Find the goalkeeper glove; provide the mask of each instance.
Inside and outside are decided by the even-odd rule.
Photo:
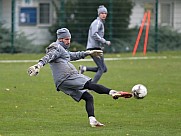
[[[84,52],[88,55],[89,55],[98,57],[103,56],[103,51],[101,50],[88,50]]]
[[[37,76],[39,74],[40,68],[43,66],[39,64],[36,64],[34,65],[30,67],[29,67],[27,72],[29,76]]]
[[[109,46],[111,45],[111,42],[110,41],[106,41],[105,44]]]

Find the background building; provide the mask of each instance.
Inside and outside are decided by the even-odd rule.
[[[55,24],[62,26],[61,24],[68,22],[71,29],[74,33],[74,29],[71,23],[76,24],[76,17],[75,15],[77,11],[75,1],[71,0],[0,0],[0,22],[2,22],[5,27],[9,28],[13,27],[14,31],[19,32],[24,32],[28,38],[33,39],[33,43],[37,45],[47,44],[53,37],[49,30],[50,27]],[[133,8],[132,8],[128,23],[128,29],[140,26],[145,11],[150,10],[151,12],[151,26],[156,27],[155,25],[162,26],[168,26],[176,30],[181,32],[181,1],[179,0],[132,0],[133,4]],[[109,1],[108,12],[109,10],[107,25],[108,23],[109,30],[108,34],[110,40],[112,38],[114,33],[113,29],[119,29],[114,27],[114,24],[119,24],[125,22],[125,20],[116,22],[111,18],[115,18],[119,16],[122,16],[122,12],[129,7],[118,7],[117,12],[113,14],[113,10],[115,5],[110,4],[116,1],[111,0]],[[79,22],[79,29],[83,28],[83,24],[89,23],[86,27],[86,29],[78,32],[76,35],[79,39],[86,36],[88,30],[88,26],[91,22]],[[91,1],[89,1],[90,5],[86,6],[87,8],[91,7]],[[89,17],[93,20],[96,15]],[[65,10],[69,8],[70,6],[70,10]],[[95,11],[97,7],[94,7]],[[84,11],[86,14],[86,9]],[[123,35],[125,33],[123,30]],[[85,44],[86,39],[84,39]],[[84,5],[81,6],[84,8]],[[119,10],[123,9],[123,11]],[[73,39],[77,37],[73,37]],[[81,34],[84,33],[84,35]]]

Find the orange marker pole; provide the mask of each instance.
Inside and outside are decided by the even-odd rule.
[[[148,17],[146,29],[145,39],[144,44],[143,54],[146,55],[147,45],[148,41],[148,37],[150,25],[150,11],[148,11]]]
[[[142,20],[142,21],[139,32],[137,37],[136,42],[134,46],[134,48],[132,54],[134,56],[138,47],[139,41],[140,41],[140,37],[141,37],[144,26],[145,21],[147,16],[147,11],[145,14],[144,12],[144,16]]]

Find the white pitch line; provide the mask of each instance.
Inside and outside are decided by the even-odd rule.
[[[167,56],[153,56],[145,57],[147,56],[143,57],[130,57],[116,58],[104,58],[105,61],[109,61],[124,60],[140,60],[155,59],[167,59]],[[0,60],[0,63],[25,63],[34,62],[38,62],[38,60]],[[91,59],[82,59],[80,60],[76,60],[79,61],[94,61]],[[179,56],[175,57],[177,56],[171,58],[181,58]],[[74,62],[76,62],[75,60]]]
[[[167,56],[160,56],[154,57],[156,56],[152,56],[148,57],[130,57],[116,58],[104,58],[105,61],[112,61],[115,60],[113,61],[118,60],[137,60],[150,59],[167,59]],[[77,60],[80,61],[92,61],[92,59],[83,59],[81,60]]]
[[[181,59],[181,56],[171,56],[171,58],[177,59]]]
[[[0,63],[22,63],[33,62],[37,62],[39,60],[0,60]]]

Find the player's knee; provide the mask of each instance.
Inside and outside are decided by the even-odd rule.
[[[103,68],[99,68],[98,70],[101,74],[107,72],[107,68],[101,67]]]
[[[104,67],[100,69],[102,73],[106,73],[107,71],[107,67]]]
[[[88,100],[92,102],[93,102],[93,97],[90,93],[88,96]]]
[[[93,97],[90,93],[87,92],[83,93],[83,94],[81,98],[86,101],[92,101],[93,103]]]
[[[107,67],[104,68],[104,73],[108,72],[107,71]]]

